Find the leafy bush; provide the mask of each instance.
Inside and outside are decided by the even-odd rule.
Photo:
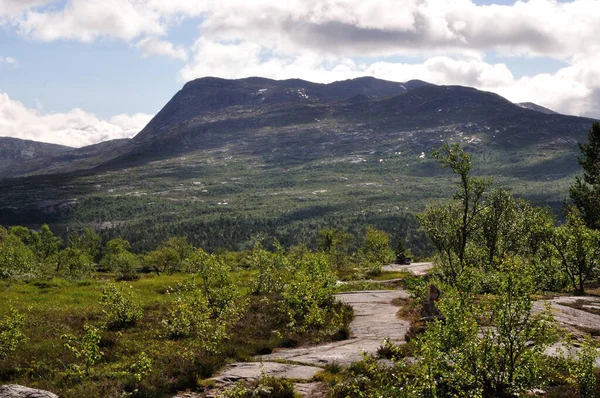
[[[4,359],[11,353],[15,351],[23,344],[27,341],[27,337],[23,334],[22,330],[25,324],[25,316],[13,307],[9,307],[9,311],[0,321],[0,359]]]
[[[33,252],[23,242],[18,236],[9,233],[0,243],[0,279],[30,279],[36,276],[39,272],[38,262]]]
[[[99,361],[105,354],[100,349],[101,334],[102,330],[86,323],[84,326],[84,334],[79,337],[71,334],[61,336],[61,338],[64,342],[64,347],[71,351],[77,359],[81,359],[83,363],[85,375],[89,375],[91,367]],[[80,374],[82,373],[81,366],[76,364],[72,366],[76,372]]]
[[[117,280],[133,280],[139,278],[137,271],[139,264],[139,260],[137,256],[129,251],[131,248],[130,244],[126,240],[119,238],[108,241],[104,249],[104,255],[101,262],[103,266],[107,267],[114,272]]]
[[[91,258],[81,250],[72,248],[66,248],[58,253],[56,273],[62,271],[68,279],[75,280],[83,279],[90,276],[92,271],[91,264]]]
[[[384,231],[375,229],[369,226],[366,231],[364,244],[360,252],[360,257],[362,264],[366,267],[369,274],[374,275],[380,275],[382,268],[382,266],[390,261],[392,257],[392,252],[390,248],[390,235]]]
[[[225,392],[225,397],[230,398],[292,398],[296,397],[293,382],[289,380],[271,377],[267,375],[263,372],[261,376],[258,380],[251,382],[239,382],[229,391]]]
[[[140,306],[134,302],[131,292],[124,294],[122,286],[119,290],[113,283],[103,290],[100,302],[104,316],[107,328],[115,330],[127,328],[135,325],[143,316],[143,312]]]

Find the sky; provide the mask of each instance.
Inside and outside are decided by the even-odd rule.
[[[402,82],[416,78],[437,84],[465,85],[497,93],[514,102],[533,102],[565,114],[600,118],[600,0],[530,0],[526,1],[492,0],[0,0],[0,135],[79,147],[111,139],[135,136],[188,80],[206,76],[229,78],[260,76],[277,79],[297,78],[323,83],[365,76]]]

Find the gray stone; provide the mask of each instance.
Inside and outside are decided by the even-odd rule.
[[[374,354],[381,345],[385,337],[396,343],[403,342],[410,325],[409,321],[398,319],[396,315],[398,308],[391,303],[395,298],[408,298],[409,294],[402,290],[387,291],[368,291],[341,293],[336,296],[339,300],[353,307],[355,317],[350,325],[351,335],[349,340],[342,341],[316,346],[287,349],[282,349],[271,354],[260,357],[263,361],[280,360],[286,360],[300,363],[324,366],[333,363],[348,365],[361,360],[361,352],[366,352]]]
[[[58,398],[57,395],[47,391],[30,388],[19,385],[4,385],[0,387],[0,398]]]
[[[241,380],[255,380],[261,377],[263,373],[268,376],[278,378],[283,378],[299,380],[310,380],[323,369],[317,367],[271,362],[257,363],[259,362],[250,362],[246,363],[235,363],[226,367],[212,379],[220,385],[226,385],[233,384]]]
[[[409,265],[405,265],[391,264],[383,266],[383,271],[407,271],[412,273],[415,275],[423,275],[427,274],[429,270],[433,267],[433,263],[429,262],[423,262],[419,263],[413,263]]]

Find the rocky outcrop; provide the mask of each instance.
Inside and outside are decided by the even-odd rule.
[[[57,398],[59,397],[55,394],[47,391],[36,389],[31,388],[19,385],[4,385],[0,387],[0,398]]]

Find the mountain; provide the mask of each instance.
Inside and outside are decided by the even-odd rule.
[[[233,80],[202,78],[186,84],[131,142],[130,151],[111,163],[123,165],[164,158],[200,149],[215,149],[233,145],[241,152],[263,157],[268,161],[278,163],[301,162],[322,157],[347,154],[365,149],[365,141],[375,150],[387,147],[394,136],[402,137],[407,132],[423,129],[487,134],[494,144],[507,147],[560,139],[570,141],[591,122],[586,119],[554,114],[543,114],[513,103],[495,94],[459,86],[438,86],[419,81],[412,81],[402,84],[368,78],[350,80],[328,84],[317,84],[299,80],[276,81],[260,78]],[[428,147],[437,140],[422,132],[416,141],[417,145]],[[490,135],[486,132],[497,131],[503,134]]]
[[[0,176],[5,178],[41,174],[52,174],[70,171],[88,169],[108,161],[126,152],[126,145],[130,139],[115,139],[79,148],[75,148],[64,146],[10,138],[6,137],[0,137]]]
[[[230,80],[203,77],[185,84],[137,136],[127,140],[53,154],[11,166],[11,179],[0,180],[0,224],[26,224],[34,226],[44,222],[63,229],[89,225],[101,231],[105,238],[124,236],[139,250],[150,249],[167,236],[185,236],[204,249],[251,247],[257,236],[275,237],[285,245],[302,243],[314,245],[319,229],[332,227],[360,233],[367,224],[386,229],[418,250],[428,250],[413,215],[430,201],[451,197],[455,180],[428,155],[444,142],[459,143],[472,154],[475,173],[495,178],[497,183],[538,204],[548,206],[559,212],[574,176],[579,173],[577,142],[584,141],[593,120],[528,109],[495,94],[461,86],[439,86],[420,81],[398,83],[363,77],[324,85],[296,79],[279,81],[261,78]]]
[[[6,170],[12,166],[20,164],[24,162],[42,158],[46,158],[58,156],[74,149],[71,147],[34,141],[8,137],[0,137],[0,176],[3,176]]]
[[[552,110],[536,104],[531,102],[524,102],[522,103],[517,103],[517,105],[522,107],[528,109],[536,111],[547,114],[556,114],[558,113]]]

